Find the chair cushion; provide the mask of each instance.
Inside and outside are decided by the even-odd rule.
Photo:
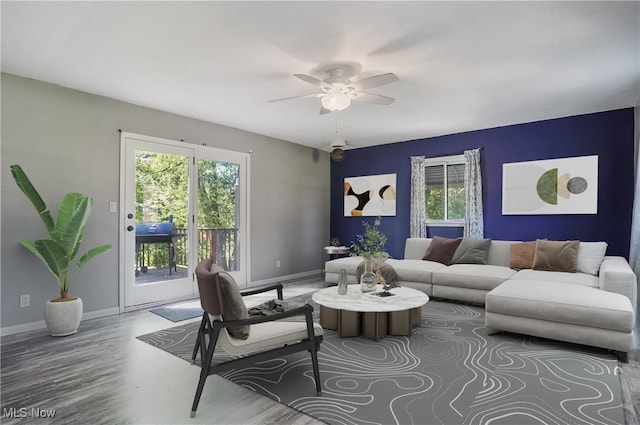
[[[220,283],[222,300],[223,304],[223,320],[228,321],[245,319],[249,317],[247,310],[236,282],[231,275],[225,272],[218,272]],[[243,326],[233,327],[228,328],[230,334],[236,338],[245,339],[249,338],[250,327],[247,325]]]
[[[268,322],[251,325],[251,334],[245,339],[232,338],[224,329],[220,334],[218,341],[225,352],[231,355],[245,355],[280,347],[306,339],[308,335],[305,321],[297,322],[281,321]],[[314,322],[314,336],[320,336],[324,333],[322,327],[318,324]]]
[[[451,239],[434,236],[424,255],[423,260],[433,261],[447,265],[451,265],[451,260],[456,250],[462,241],[462,238]]]

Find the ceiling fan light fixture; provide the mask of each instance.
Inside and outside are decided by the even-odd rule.
[[[350,106],[352,96],[348,94],[341,92],[332,92],[322,97],[321,100],[322,106],[326,109],[333,112],[343,110]]]

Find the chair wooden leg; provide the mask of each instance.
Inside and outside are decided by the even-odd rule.
[[[316,348],[310,350],[310,352],[312,360],[312,364],[314,373],[314,377],[317,395],[321,395],[321,385],[319,369],[317,351],[317,345],[319,344],[316,344]]]
[[[203,355],[201,359],[201,367],[202,367],[200,376],[190,415],[191,418],[195,417],[196,412],[206,380],[210,373],[212,359],[217,341],[217,336],[220,329],[218,328],[212,328],[209,323],[209,339],[208,344],[206,347],[206,354]],[[203,339],[200,345],[205,346],[205,339],[206,329],[201,332]]]
[[[202,393],[206,380],[208,376],[209,368],[202,367],[200,377],[196,392],[192,406],[192,409],[190,415],[191,418],[195,417],[196,412]]]
[[[203,315],[200,326],[198,332],[197,337],[192,356],[191,361],[192,365],[193,363],[194,365],[198,350],[202,347],[203,342],[203,337],[207,319],[206,315],[206,311]],[[201,352],[201,359],[203,357]]]

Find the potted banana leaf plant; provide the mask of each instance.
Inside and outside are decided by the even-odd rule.
[[[45,308],[45,321],[51,335],[56,336],[63,336],[72,334],[76,332],[82,316],[82,301],[79,297],[69,296],[69,289],[81,268],[91,259],[97,255],[110,249],[111,244],[104,244],[89,250],[77,260],[75,270],[72,270],[72,263],[78,254],[87,222],[92,211],[92,198],[79,193],[67,193],[61,201],[55,220],[44,201],[23,170],[19,165],[10,165],[11,173],[17,185],[31,202],[42,221],[50,238],[33,241],[27,240],[20,240],[21,244],[38,257],[56,279],[60,290],[60,296],[47,301]]]

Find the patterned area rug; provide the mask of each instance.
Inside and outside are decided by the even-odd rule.
[[[224,377],[330,424],[586,424],[624,424],[617,359],[606,351],[570,344],[512,334],[494,333],[484,327],[484,310],[480,307],[431,300],[422,310],[422,322],[409,337],[389,337],[377,342],[363,338],[339,338],[335,331],[327,331],[319,355],[323,392],[321,396],[315,396],[309,353],[297,353],[282,359],[257,364],[252,368],[227,372]],[[138,337],[143,341],[189,361],[193,348],[199,323],[195,322]],[[300,299],[312,303],[309,295]]]

